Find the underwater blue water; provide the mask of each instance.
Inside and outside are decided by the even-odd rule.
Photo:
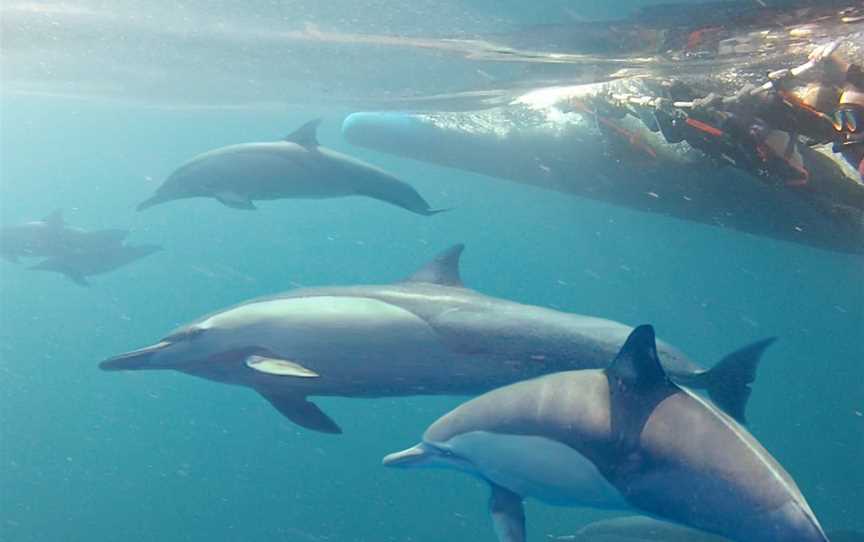
[[[0,104],[0,217],[5,225],[36,219],[62,207],[69,223],[87,228],[131,227],[131,241],[163,244],[165,251],[94,280],[92,288],[80,288],[59,275],[29,271],[23,266],[0,262],[0,540],[7,542],[85,540],[381,542],[493,540],[486,509],[487,488],[466,476],[444,472],[401,472],[380,467],[381,456],[414,443],[428,424],[463,398],[323,399],[316,400],[344,429],[342,437],[313,433],[291,424],[251,391],[168,372],[104,373],[96,365],[108,356],[152,343],[179,324],[241,300],[298,286],[384,282],[400,279],[452,242],[467,243],[462,272],[467,285],[488,294],[627,322],[655,324],[659,334],[707,366],[747,342],[775,334],[781,339],[765,355],[748,411],[752,431],[794,476],[825,528],[864,528],[861,499],[864,494],[864,380],[862,376],[864,312],[861,259],[636,212],[349,147],[337,132],[344,111],[293,109],[262,111],[187,111],[47,98],[7,97]],[[275,139],[319,114],[326,118],[320,134],[322,144],[380,165],[413,184],[434,207],[454,207],[453,212],[426,218],[367,199],[264,202],[257,212],[233,211],[211,200],[182,200],[136,214],[133,209],[180,163],[201,151],[236,142]],[[597,512],[528,504],[531,539],[572,533]]]

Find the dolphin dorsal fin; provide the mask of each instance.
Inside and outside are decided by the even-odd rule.
[[[615,358],[606,370],[607,374],[615,377],[618,381],[643,389],[668,385],[670,382],[661,364],[657,353],[654,329],[651,325],[641,325],[633,330]]]
[[[62,209],[57,209],[44,218],[42,221],[52,228],[61,228],[65,223]]]
[[[295,143],[304,147],[318,147],[319,143],[317,139],[317,129],[322,121],[322,118],[317,118],[306,123],[290,134],[284,137],[284,140],[290,142]]]
[[[459,264],[460,257],[465,247],[462,243],[453,246],[438,254],[435,258],[406,279],[404,282],[414,282],[429,283],[447,286],[462,287],[464,286],[460,277]]]

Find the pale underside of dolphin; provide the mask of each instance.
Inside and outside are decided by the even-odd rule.
[[[167,201],[198,197],[212,197],[231,208],[250,210],[256,209],[254,201],[289,198],[304,199],[321,199],[354,196],[363,196],[383,201],[421,215],[432,215],[442,211],[432,208],[413,187],[381,169],[319,145],[316,134],[319,118],[304,125],[281,141],[232,145],[198,155],[172,173],[150,198],[138,205],[139,211]]]
[[[99,365],[106,370],[172,369],[214,381],[248,387],[257,391],[286,417],[304,427],[325,432],[341,432],[337,424],[309,400],[309,396],[379,397],[434,394],[472,395],[524,379],[567,369],[605,367],[632,328],[614,321],[551,310],[486,296],[465,288],[459,277],[459,257],[464,247],[457,244],[404,281],[385,285],[307,288],[254,300],[208,315],[178,329],[154,345],[114,357]],[[662,361],[676,379],[707,390],[711,397],[741,420],[758,361],[771,339],[757,342],[723,358],[712,370],[703,370],[674,347],[660,342]]]
[[[629,92],[629,81],[617,81],[612,83],[538,89],[519,97],[507,105],[478,111],[436,112],[418,114],[391,112],[357,112],[344,119],[343,136],[352,144],[447,167],[465,170],[639,210],[840,252],[864,254],[864,186],[841,160],[804,147],[801,151],[810,167],[810,185],[805,188],[776,187],[737,168],[720,166],[684,142],[671,144],[633,117],[615,119],[616,129],[610,130],[594,116],[572,105],[607,92]]]
[[[658,360],[652,326],[636,327],[608,368],[562,372],[502,387],[467,402],[432,423],[417,446],[386,456],[383,464],[395,467],[434,467],[460,470],[488,482],[491,489],[490,510],[499,542],[524,542],[526,538],[523,498],[534,498],[553,505],[635,510],[742,542],[826,542],[826,536],[793,479],[744,427],[705,400],[671,382]]]

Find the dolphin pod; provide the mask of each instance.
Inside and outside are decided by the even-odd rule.
[[[652,326],[636,327],[610,365],[606,369],[563,372],[505,386],[471,400],[438,419],[427,429],[419,445],[384,457],[383,464],[393,467],[435,467],[462,470],[487,482],[491,488],[490,511],[499,542],[524,542],[526,538],[523,499],[531,497],[549,504],[638,511],[742,542],[827,542],[827,536],[792,478],[744,427],[709,402],[672,382],[660,363]]]
[[[150,198],[139,204],[137,208],[141,210],[172,200],[199,197],[212,197],[231,208],[249,210],[256,209],[254,201],[287,198],[319,199],[352,196],[364,196],[386,202],[421,215],[433,215],[442,211],[431,208],[413,187],[381,169],[319,145],[316,134],[320,118],[307,123],[281,141],[232,145],[198,155],[172,173]]]
[[[172,369],[214,381],[250,387],[258,392],[286,417],[305,428],[332,433],[342,432],[337,424],[306,398],[312,396],[376,397],[433,394],[472,395],[528,378],[563,370],[605,367],[632,328],[614,321],[562,312],[486,296],[463,286],[458,263],[464,246],[457,245],[445,251],[406,280],[394,284],[307,288],[250,301],[212,314],[185,325],[152,346],[113,357],[99,365],[104,370]],[[661,341],[659,350],[665,367],[677,380],[703,389],[741,420],[759,359],[772,338],[752,344],[724,358],[713,369],[705,371],[675,348]]]

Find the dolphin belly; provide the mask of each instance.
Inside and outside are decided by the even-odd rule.
[[[594,464],[576,450],[552,439],[540,436],[507,434],[483,431],[474,431],[459,435],[448,441],[447,447],[460,456],[466,458],[475,466],[482,477],[523,497],[531,497],[548,504],[566,506],[590,506],[599,508],[626,509],[628,505],[617,489],[606,480]]]

